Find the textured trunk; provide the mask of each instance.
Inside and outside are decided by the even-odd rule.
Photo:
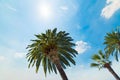
[[[120,80],[120,78],[111,67],[109,63],[106,63],[105,66],[109,71],[110,73],[111,71],[111,74],[117,79],[115,80]]]
[[[62,78],[62,80],[68,80],[68,79],[60,63],[59,58],[57,52],[57,50],[55,49],[51,49],[49,53],[48,58],[52,60],[52,61],[56,66]]]
[[[68,79],[60,63],[57,63],[56,66],[62,78],[62,80],[68,80]]]

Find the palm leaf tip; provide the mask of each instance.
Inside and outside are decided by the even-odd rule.
[[[96,61],[96,60],[100,60],[101,59],[99,55],[95,54],[92,56],[92,59]]]
[[[54,28],[53,31],[53,33],[56,33],[57,29],[58,28]]]
[[[96,63],[91,63],[90,66],[93,67],[98,67],[100,65]]]
[[[98,52],[101,58],[104,59],[105,59],[105,54],[102,53],[102,50],[98,50],[100,51]]]
[[[118,52],[116,51],[114,55],[115,55],[116,62],[117,61],[119,61],[118,56]]]
[[[39,67],[36,67],[36,73],[38,73]]]

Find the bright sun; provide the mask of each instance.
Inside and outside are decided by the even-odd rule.
[[[46,3],[39,5],[38,9],[40,9],[38,11],[40,16],[44,19],[49,19],[52,15],[52,9],[50,5],[48,4],[44,4]]]

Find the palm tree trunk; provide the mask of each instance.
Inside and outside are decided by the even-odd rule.
[[[62,78],[62,80],[68,80],[68,79],[60,63],[59,58],[57,54],[57,50],[56,49],[52,49],[49,54],[48,58],[52,60],[52,62],[56,65],[57,69],[59,72]],[[51,57],[50,58],[50,56],[51,56]]]
[[[68,79],[60,63],[57,63],[56,66],[62,78],[62,80],[68,80]]]
[[[120,80],[120,78],[111,67],[109,63],[107,63],[106,65],[105,63],[105,67],[110,71],[108,72],[112,72],[110,73],[117,79],[115,80]]]
[[[49,54],[48,58],[52,60],[52,62],[56,65],[57,69],[59,72],[62,78],[62,80],[68,80],[68,79],[60,63],[59,58],[57,54],[57,50],[56,49],[52,49]],[[51,56],[51,57],[50,58],[50,56]]]

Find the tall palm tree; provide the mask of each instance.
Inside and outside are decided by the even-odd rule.
[[[54,72],[57,74],[57,70],[58,70],[63,80],[68,80],[68,79],[63,69],[67,68],[66,67],[71,65],[71,63],[75,65],[75,62],[73,58],[78,54],[76,50],[72,48],[76,45],[72,42],[73,40],[69,35],[69,33],[64,32],[66,31],[61,31],[57,32],[57,28],[56,28],[52,30],[49,29],[45,32],[47,33],[43,33],[36,35],[35,35],[37,39],[31,41],[33,42],[33,43],[29,45],[28,44],[27,50],[28,48],[28,54],[26,55],[29,63],[29,67],[34,65],[34,63],[36,67],[36,71],[37,73],[40,65],[41,63],[42,65],[44,70],[45,76],[48,70],[49,73]]]
[[[119,76],[118,76],[112,68],[111,65],[111,60],[110,62],[108,58],[105,53],[104,55],[101,50],[97,53],[99,54],[95,54],[92,56],[92,60],[96,61],[94,62],[96,63],[91,63],[91,67],[96,67],[100,69],[103,68],[107,68],[112,75],[117,79],[115,80],[120,80]]]
[[[118,61],[119,59],[118,60],[118,55],[120,52],[120,32],[118,27],[116,30],[109,33],[107,33],[107,35],[105,37],[105,42],[104,43],[106,46],[105,50],[108,57],[111,55],[114,55],[116,60]]]

